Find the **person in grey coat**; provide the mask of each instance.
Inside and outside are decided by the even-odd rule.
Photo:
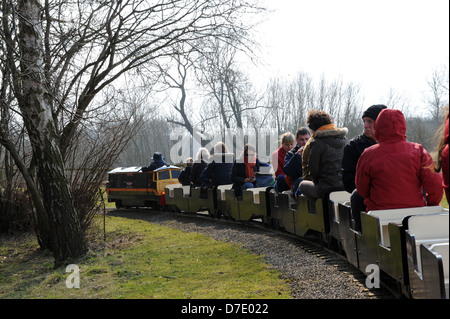
[[[309,154],[307,159],[303,158],[303,161],[308,160],[303,163],[303,167],[308,169],[311,180],[305,180],[300,183],[299,187],[302,194],[306,196],[309,200],[314,201],[318,198],[330,192],[344,190],[341,171],[344,148],[348,143],[346,135],[348,131],[347,128],[339,128],[334,124],[330,115],[323,111],[311,110],[308,113],[307,122],[308,126],[313,132],[312,138],[309,142]]]

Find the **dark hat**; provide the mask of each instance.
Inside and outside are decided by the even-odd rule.
[[[162,160],[162,156],[161,152],[155,152],[153,155],[152,160],[162,161],[160,160]]]
[[[380,105],[373,105],[371,106],[363,113],[362,118],[367,117],[368,117],[374,120],[375,121],[382,110],[388,108],[384,105],[378,104]]]

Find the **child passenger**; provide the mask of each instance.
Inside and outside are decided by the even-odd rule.
[[[285,175],[283,171],[284,163],[286,154],[292,149],[294,148],[295,144],[295,138],[293,134],[289,132],[285,132],[281,137],[281,145],[272,155],[272,164],[274,171],[275,169],[275,174],[276,182],[274,187],[276,192],[282,192],[290,189],[290,184],[289,177]]]

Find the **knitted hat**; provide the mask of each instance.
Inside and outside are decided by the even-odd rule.
[[[368,117],[374,120],[375,121],[382,110],[383,109],[388,108],[384,105],[378,104],[380,105],[373,105],[371,106],[363,113],[362,118],[367,117]]]
[[[162,156],[161,152],[154,152],[152,159],[152,160],[159,161],[163,160],[163,156]]]

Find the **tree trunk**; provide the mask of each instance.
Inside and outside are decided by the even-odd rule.
[[[63,159],[59,147],[57,134],[51,111],[51,97],[45,87],[45,78],[43,64],[43,48],[40,15],[41,6],[38,0],[20,0],[18,6],[20,15],[19,24],[19,44],[22,57],[20,64],[21,71],[22,93],[19,99],[19,104],[30,140],[37,170],[37,177],[42,195],[46,216],[38,215],[38,227],[43,224],[46,229],[38,229],[44,233],[50,231],[49,236],[50,240],[49,247],[43,247],[49,249],[53,252],[57,265],[67,260],[83,256],[87,251],[87,245],[73,201],[71,191],[65,173]]]

